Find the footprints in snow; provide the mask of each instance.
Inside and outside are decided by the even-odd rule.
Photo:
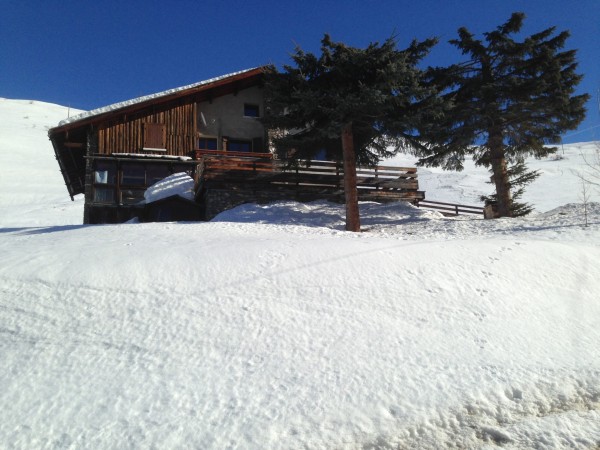
[[[483,321],[487,316],[486,314],[480,312],[474,311],[473,310],[473,314],[479,321]]]
[[[485,278],[489,278],[493,276],[494,274],[491,272],[483,270],[481,270],[482,275],[483,274]]]
[[[501,257],[503,253],[512,252],[514,249],[510,246],[502,246],[499,251],[497,255],[488,255],[487,257],[491,265],[493,265],[501,261],[502,259]],[[489,279],[493,277],[494,273],[488,270],[481,270],[480,272],[485,279]],[[481,296],[484,296],[489,292],[485,289],[476,289],[477,293]],[[524,245],[519,242],[514,242],[514,245],[519,246]]]
[[[504,253],[511,252],[515,249],[514,248],[510,246],[502,246],[499,251],[500,256]],[[488,258],[492,264],[493,264],[500,261],[502,259],[498,256],[488,256]],[[524,244],[520,242],[514,242],[513,244],[517,246],[521,246]]]
[[[286,259],[286,255],[284,253],[276,251],[267,250],[258,255],[259,260],[259,264],[262,270],[274,270],[279,269],[282,262]]]
[[[477,288],[475,289],[479,296],[484,297],[486,297],[489,292],[487,289],[479,288]]]

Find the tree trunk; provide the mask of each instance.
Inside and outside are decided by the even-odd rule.
[[[512,217],[511,207],[512,201],[510,187],[510,181],[508,176],[506,159],[504,153],[502,135],[496,131],[491,131],[489,138],[489,143],[491,158],[491,163],[494,181],[496,188],[496,193],[498,204],[498,213],[500,217]]]
[[[360,231],[360,220],[358,204],[357,182],[356,175],[356,161],[353,138],[352,123],[346,123],[342,129],[342,142],[344,169],[344,186],[346,210],[346,230],[356,232]]]

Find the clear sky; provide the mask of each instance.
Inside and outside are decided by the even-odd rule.
[[[85,110],[184,85],[216,76],[269,63],[279,66],[290,62],[289,54],[297,44],[307,51],[318,52],[321,37],[327,32],[337,41],[360,47],[396,35],[400,49],[407,46],[410,40],[438,36],[441,42],[425,60],[425,64],[444,65],[462,60],[462,55],[446,41],[456,37],[456,30],[463,25],[476,34],[491,30],[506,21],[513,11],[524,11],[527,16],[523,33],[531,34],[551,26],[572,32],[566,48],[578,48],[579,72],[586,75],[578,90],[592,95],[586,120],[577,131],[567,133],[564,142],[600,140],[600,108],[598,94],[600,86],[600,0],[418,0],[276,1],[198,0],[141,1],[137,0],[0,0],[0,97],[46,101]]]

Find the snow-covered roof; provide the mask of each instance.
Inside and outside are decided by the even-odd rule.
[[[148,101],[191,89],[196,88],[239,75],[258,69],[258,67],[252,68],[227,74],[206,80],[175,88],[156,93],[143,96],[109,105],[79,114],[61,121],[58,126],[63,126],[99,115]]]

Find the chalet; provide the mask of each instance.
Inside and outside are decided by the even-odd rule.
[[[264,111],[263,85],[265,66],[230,74],[163,92],[115,104],[80,114],[62,121],[58,126],[49,130],[49,136],[70,196],[85,194],[84,223],[109,223],[122,222],[134,217],[158,220],[162,217],[182,217],[173,213],[182,202],[176,199],[165,199],[150,208],[144,201],[144,193],[148,187],[174,173],[186,173],[195,180],[195,202],[187,201],[184,217],[209,219],[222,210],[249,201],[263,202],[286,198],[305,200],[320,198],[339,200],[343,197],[341,168],[335,162],[315,161],[308,167],[289,169],[285,162],[276,160],[268,149],[268,133],[259,120]],[[416,169],[381,167],[359,170],[359,198],[378,200],[406,200],[415,202],[425,197],[418,189]],[[190,211],[190,203],[198,205],[198,211]]]

